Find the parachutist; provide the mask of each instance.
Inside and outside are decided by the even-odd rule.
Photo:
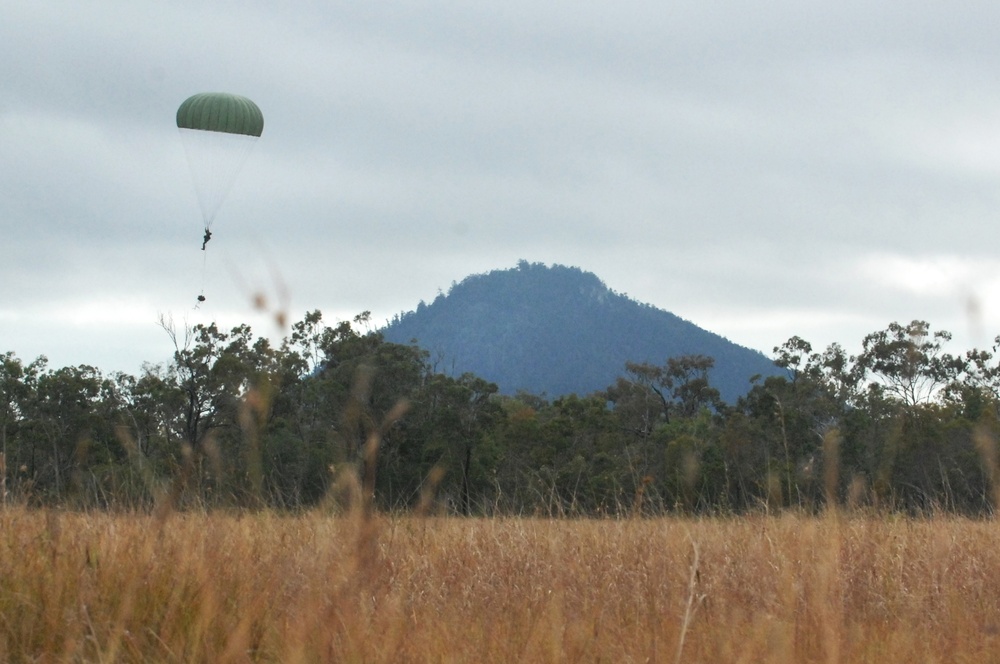
[[[206,247],[207,242],[210,240],[212,235],[210,230],[206,227],[205,232],[203,239],[203,244],[201,249],[204,251]]]

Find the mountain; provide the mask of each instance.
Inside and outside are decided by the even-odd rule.
[[[663,310],[633,300],[608,288],[598,277],[578,268],[521,261],[515,268],[469,276],[429,304],[421,302],[416,310],[398,315],[381,330],[386,340],[397,343],[415,343],[429,352],[437,370],[454,376],[468,371],[497,384],[505,395],[521,390],[551,398],[571,393],[583,395],[607,388],[625,372],[625,361],[665,364],[667,358],[688,354],[711,355],[716,362],[709,381],[730,404],[749,389],[750,376],[778,374],[781,370],[762,353],[742,347]]]

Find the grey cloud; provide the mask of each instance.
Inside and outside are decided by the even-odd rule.
[[[991,257],[1000,166],[988,147],[999,145],[997,78],[1000,56],[993,32],[1000,10],[987,2],[940,8],[862,3],[683,3],[521,2],[346,4],[307,2],[278,10],[265,3],[170,3],[152,7],[107,0],[85,6],[51,2],[7,4],[0,35],[0,144],[0,227],[5,237],[4,283],[22,284],[0,302],[0,338],[25,356],[43,340],[64,357],[100,357],[108,339],[132,352],[105,356],[108,367],[136,371],[140,355],[160,348],[155,312],[233,318],[248,308],[246,288],[269,288],[275,271],[288,289],[295,313],[318,308],[340,317],[371,308],[379,321],[434,295],[468,273],[513,265],[519,258],[571,264],[596,272],[609,286],[707,325],[726,325],[714,331],[765,350],[809,329],[848,344],[895,318],[927,318],[940,327],[966,326],[964,303],[930,288],[905,292],[861,270],[868,256],[960,256]],[[257,99],[266,116],[264,135],[220,213],[207,262],[198,249],[202,224],[172,116],[185,96],[203,90],[231,90]],[[131,321],[81,322],[76,309],[108,307],[126,301]],[[984,301],[995,283],[989,262],[978,275]],[[204,310],[190,309],[203,280],[212,297]],[[1000,316],[984,308],[985,325],[1000,326]]]

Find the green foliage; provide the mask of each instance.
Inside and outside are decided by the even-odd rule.
[[[836,343],[819,353],[798,336],[773,350],[782,374],[758,376],[746,394],[727,406],[712,382],[718,359],[697,353],[622,363],[618,377],[601,390],[551,399],[528,391],[501,395],[498,385],[472,373],[443,372],[438,358],[415,344],[395,344],[369,329],[369,314],[328,327],[317,310],[306,315],[276,347],[243,324],[225,332],[213,324],[179,331],[161,321],[175,349],[169,363],[145,366],[141,375],[104,375],[92,366],[50,368],[43,357],[27,364],[9,352],[0,357],[0,490],[4,502],[143,509],[164,505],[301,508],[353,498],[343,472],[363,478],[364,500],[382,510],[437,509],[462,514],[624,515],[665,512],[725,513],[762,509],[818,510],[835,503],[914,512],[992,513],[1000,497],[1000,366],[994,356],[1000,345],[955,356],[944,351],[948,335],[918,321],[866,336],[859,356],[850,356]]]

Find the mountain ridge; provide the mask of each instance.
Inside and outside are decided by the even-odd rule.
[[[509,395],[521,390],[552,398],[572,393],[584,395],[608,388],[625,372],[625,361],[663,365],[668,357],[693,354],[709,355],[716,361],[709,378],[728,403],[749,390],[751,376],[778,374],[781,370],[762,353],[741,346],[662,309],[636,301],[611,289],[593,273],[557,264],[550,266],[521,260],[516,267],[470,275],[428,304],[421,301],[416,310],[396,315],[381,331],[388,342],[415,343],[429,352],[437,370],[450,374],[473,373],[497,384],[501,392]]]

